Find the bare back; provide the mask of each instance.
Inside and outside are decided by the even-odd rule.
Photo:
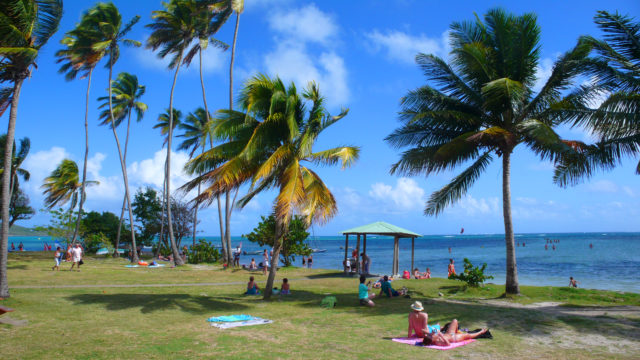
[[[423,312],[413,311],[408,315],[409,327],[409,333],[414,332],[417,337],[423,337],[428,332],[427,328],[428,322],[428,315]]]

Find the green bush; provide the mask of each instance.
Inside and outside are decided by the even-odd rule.
[[[101,248],[113,249],[113,246],[106,236],[102,232],[85,235],[83,239],[86,250],[89,253],[94,253]]]
[[[481,267],[474,267],[468,258],[464,258],[464,270],[462,273],[454,275],[450,275],[449,278],[450,279],[460,280],[466,282],[468,286],[477,287],[485,281],[489,279],[493,279],[493,276],[483,274],[487,265],[485,262]]]
[[[218,261],[221,257],[220,252],[213,246],[209,243],[203,239],[200,239],[198,243],[190,248],[187,252],[187,257],[188,263],[192,264],[207,263],[214,263]]]

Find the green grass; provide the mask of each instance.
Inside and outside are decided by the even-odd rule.
[[[580,307],[559,309],[588,309],[593,306],[640,305],[640,295],[577,289],[522,287],[523,296],[502,299],[503,287],[491,285],[480,289],[467,289],[458,282],[444,279],[395,281],[394,287],[408,286],[413,298],[376,299],[376,308],[358,307],[356,293],[357,279],[343,277],[334,271],[301,269],[283,269],[278,276],[278,286],[282,277],[290,278],[293,295],[268,302],[242,294],[249,272],[222,270],[216,266],[187,266],[176,269],[126,269],[122,259],[88,260],[80,273],[65,271],[51,272],[51,254],[10,254],[9,277],[11,286],[40,285],[52,286],[72,284],[162,284],[233,283],[216,286],[115,287],[46,289],[12,288],[12,297],[2,303],[17,310],[10,315],[13,319],[29,321],[25,326],[0,325],[1,353],[3,359],[56,359],[65,358],[88,359],[129,359],[139,357],[150,359],[181,359],[204,358],[257,359],[304,358],[308,359],[469,358],[634,358],[639,345],[640,316],[621,318],[615,315],[581,316],[550,313],[521,305],[541,301],[565,302]],[[489,326],[495,338],[444,352],[397,344],[388,339],[406,335],[408,306],[415,300],[423,301],[431,323],[445,323],[456,317],[465,328]],[[243,313],[275,320],[269,325],[222,330],[209,327],[206,317]],[[608,348],[607,343],[583,344],[576,340],[604,334],[614,341],[625,340],[627,345],[617,350]],[[328,293],[339,299],[335,309],[320,308],[320,301]]]

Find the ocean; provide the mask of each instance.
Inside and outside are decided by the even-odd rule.
[[[570,275],[579,281],[579,286],[585,288],[640,292],[640,233],[539,233],[535,234],[515,234],[516,251],[519,281],[521,285],[552,286],[568,286]],[[423,273],[428,266],[434,277],[446,277],[449,259],[453,258],[458,272],[463,271],[463,258],[468,258],[475,265],[487,264],[486,274],[494,276],[492,283],[505,284],[505,251],[504,235],[494,234],[480,235],[436,235],[424,236],[415,240],[415,254],[414,263]],[[341,269],[344,255],[344,236],[318,236],[307,239],[312,248],[326,249],[328,251],[314,254],[313,268]],[[392,268],[393,238],[372,235],[367,237],[367,252],[371,259],[371,273],[390,274]],[[23,243],[26,250],[42,250],[44,242],[52,243],[49,237],[16,237],[9,238],[9,245]],[[400,239],[400,271],[411,269],[411,239]],[[261,248],[241,237],[232,237],[232,247],[242,243],[242,251],[257,251]],[[260,263],[261,255],[243,255],[240,262],[248,264],[253,256]],[[216,245],[220,244],[219,237],[202,237]],[[350,235],[349,246],[354,248],[357,240]],[[553,239],[557,241],[545,249],[546,239]],[[296,265],[301,267],[301,257],[296,257]],[[183,244],[190,244],[190,240],[184,239]]]

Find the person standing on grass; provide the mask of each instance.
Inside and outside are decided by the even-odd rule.
[[[263,275],[266,275],[269,267],[269,256],[266,249],[265,249],[263,253]]]
[[[61,258],[61,248],[59,247],[57,247],[55,252],[54,254],[54,258],[55,264],[52,268],[52,272],[54,270],[59,271],[59,267]]]
[[[77,271],[80,271],[80,263],[82,260],[83,251],[79,243],[76,243],[74,248],[71,249],[72,260],[73,262],[70,271],[72,271],[75,265],[77,267]]]
[[[412,310],[408,316],[408,321],[409,325],[408,330],[408,338],[411,338],[414,333],[416,337],[424,338],[425,335],[429,333],[428,324],[428,314],[422,311],[424,310],[422,303],[417,301],[410,306]]]
[[[366,306],[373,307],[375,306],[374,302],[370,299],[375,297],[374,293],[369,294],[369,284],[365,285],[366,278],[365,274],[360,276],[359,293],[359,299],[360,305]]]

